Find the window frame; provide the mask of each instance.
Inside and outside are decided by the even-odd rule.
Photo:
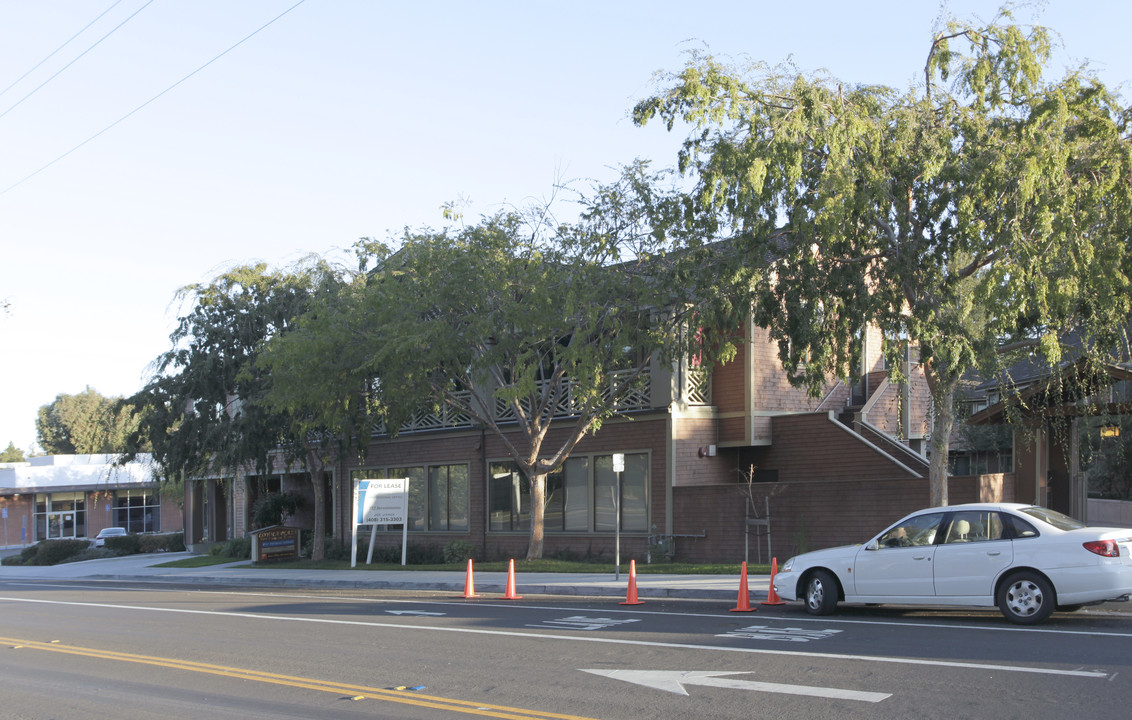
[[[470,507],[471,479],[470,464],[466,462],[399,465],[354,468],[350,470],[350,478],[355,488],[358,481],[365,480],[409,477],[409,533],[467,534],[470,530]],[[448,489],[445,495],[449,505],[445,513],[447,527],[443,529],[432,528],[432,522],[434,515],[433,470],[449,468],[446,478],[448,482]],[[452,512],[451,501],[453,496],[451,468],[463,468],[464,491],[463,496],[464,506],[462,510],[464,527],[453,527],[453,516],[460,514]],[[377,525],[377,532],[398,533],[402,532],[402,524]]]
[[[599,473],[612,473],[612,452],[597,451],[573,454],[565,461],[562,469],[547,476],[547,510],[544,516],[544,530],[547,535],[613,535],[618,530],[609,517],[613,510],[613,499],[602,503],[598,494],[616,483],[600,482]],[[487,532],[494,534],[522,533],[530,531],[530,481],[520,473],[516,462],[508,457],[488,460],[485,514]],[[647,534],[651,525],[651,504],[652,452],[648,450],[625,451],[627,470],[620,473],[621,533]],[[585,485],[578,483],[576,474],[572,483],[568,476],[584,463],[586,476]],[[584,497],[585,529],[577,521],[579,513],[579,496]],[[500,501],[504,486],[509,486],[507,509]],[[633,510],[626,514],[626,498],[634,497]],[[637,521],[626,528],[626,519]],[[569,525],[572,507],[574,523]],[[573,486],[575,493],[568,492]]]

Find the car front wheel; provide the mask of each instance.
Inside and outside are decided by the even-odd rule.
[[[1007,620],[1017,624],[1030,625],[1040,623],[1047,619],[1053,612],[1055,605],[1054,591],[1048,581],[1040,575],[1030,572],[1019,572],[1008,577],[1000,587],[998,595],[998,607]]]
[[[814,615],[828,615],[834,611],[838,602],[839,592],[837,582],[830,572],[823,570],[817,570],[810,575],[805,585],[804,601],[807,612]]]

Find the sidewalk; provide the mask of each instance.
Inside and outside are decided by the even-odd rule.
[[[162,568],[157,565],[193,555],[189,553],[162,553],[130,556],[48,566],[0,566],[0,580],[35,579],[75,579],[258,587],[434,590],[464,592],[467,571],[367,571],[361,562],[355,570],[303,570],[275,568],[269,565],[254,567],[247,561],[197,568]],[[618,580],[613,573],[515,573],[516,592],[520,595],[628,596],[628,568],[625,564]],[[637,573],[637,593],[640,598],[680,598],[737,601],[740,579],[738,575],[658,575]],[[507,581],[506,572],[474,572],[473,577],[476,594],[488,596],[505,594]],[[747,580],[751,602],[766,600],[769,589],[769,576],[750,575]]]

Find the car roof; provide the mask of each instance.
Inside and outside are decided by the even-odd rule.
[[[944,512],[958,510],[972,510],[976,509],[985,510],[1018,510],[1033,506],[1028,504],[1020,503],[992,502],[983,502],[979,503],[968,503],[953,505],[939,506],[916,511],[916,513],[933,511],[938,512]]]

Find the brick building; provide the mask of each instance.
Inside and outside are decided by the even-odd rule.
[[[930,404],[922,373],[911,357],[904,371],[911,381],[901,386],[887,382],[879,333],[866,333],[860,384],[829,383],[823,396],[815,399],[788,384],[773,344],[763,330],[750,326],[736,359],[709,372],[686,363],[673,368],[652,363],[647,390],[621,408],[622,414],[582,440],[560,472],[548,478],[544,556],[612,557],[616,527],[614,505],[620,486],[622,558],[703,561],[766,561],[802,550],[859,541],[882,524],[928,503],[927,459],[921,454],[930,429]],[[410,477],[409,543],[442,546],[456,539],[470,543],[479,558],[521,557],[529,539],[529,493],[499,438],[466,420],[424,416],[396,436],[375,435],[364,460],[341,458],[323,476],[328,490],[325,525],[343,543],[350,537],[352,490],[360,478]],[[246,535],[253,500],[261,493],[282,490],[309,491],[305,473],[281,467],[265,478],[243,474],[203,479],[186,487],[187,544],[194,546]],[[1013,499],[1012,475],[951,479],[952,501]],[[378,529],[379,543],[400,546],[400,526]],[[310,503],[286,524],[313,528]],[[612,470],[613,453],[625,454],[626,468],[619,475]]]
[[[0,464],[0,545],[7,547],[26,545],[45,539],[92,538],[104,527],[125,527],[130,533],[180,531],[183,526],[179,498],[161,492],[145,459],[119,467],[113,466],[114,455],[53,455],[30,458],[27,462]]]

